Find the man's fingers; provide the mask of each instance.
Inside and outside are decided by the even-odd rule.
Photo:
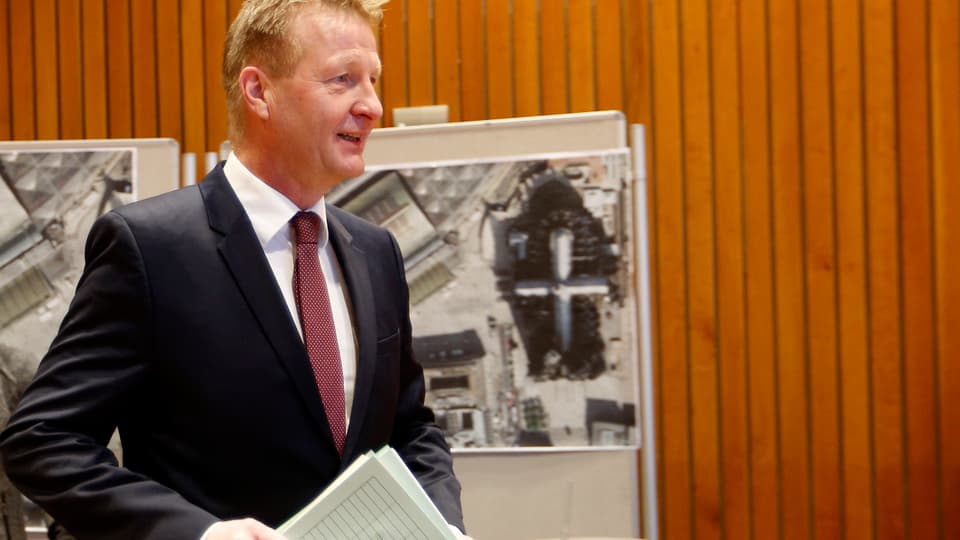
[[[255,532],[254,540],[287,540],[285,537],[273,529],[256,520],[250,519]]]
[[[286,538],[274,530],[260,522],[251,518],[246,519],[226,521],[215,524],[209,530],[204,540],[286,540]]]

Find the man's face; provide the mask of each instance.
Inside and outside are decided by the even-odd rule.
[[[271,110],[270,125],[281,155],[274,157],[285,162],[285,168],[300,182],[309,182],[325,191],[344,179],[362,174],[364,168],[362,153],[367,136],[382,114],[382,107],[373,86],[380,73],[380,62],[373,33],[367,22],[354,13],[309,5],[296,13],[291,25],[292,36],[301,45],[302,55],[290,77],[274,78],[273,92],[268,95]]]

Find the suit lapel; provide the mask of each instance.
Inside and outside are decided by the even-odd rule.
[[[240,203],[222,172],[221,167],[217,167],[199,185],[207,210],[210,227],[221,235],[218,250],[241,292],[284,368],[288,373],[305,404],[333,444],[332,436],[305,349],[255,233]]]
[[[344,448],[344,463],[348,464],[359,441],[359,435],[362,431],[362,425],[370,399],[376,363],[377,320],[366,256],[352,241],[352,236],[328,204],[327,213],[329,236],[339,261],[342,272],[345,278],[352,305],[358,344],[357,365],[353,400],[349,425]]]

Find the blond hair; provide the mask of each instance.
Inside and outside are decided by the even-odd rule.
[[[238,81],[241,70],[246,66],[254,64],[262,68],[271,76],[283,77],[291,74],[302,53],[302,45],[289,35],[289,26],[296,12],[304,6],[315,5],[356,13],[374,28],[382,18],[382,6],[389,0],[245,0],[230,27],[225,38],[222,73],[228,116],[230,140],[235,144],[242,137],[244,130],[243,99]]]

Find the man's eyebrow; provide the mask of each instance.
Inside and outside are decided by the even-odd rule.
[[[364,64],[365,60],[357,55],[352,54],[347,56],[344,60],[344,65],[348,67],[353,67],[360,64]],[[383,66],[382,61],[378,58],[377,63],[375,70],[377,76],[381,75],[383,70]]]

